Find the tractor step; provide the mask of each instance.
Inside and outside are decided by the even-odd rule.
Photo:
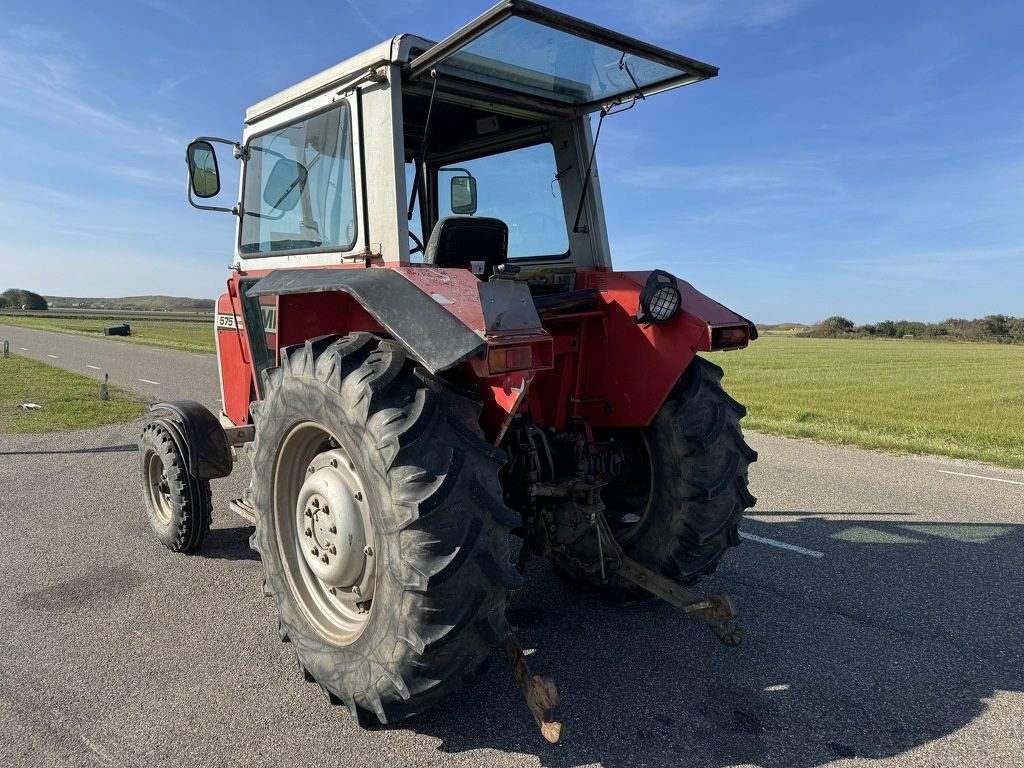
[[[680,584],[676,581],[660,574],[623,555],[621,566],[614,572],[679,609],[705,622],[724,645],[737,647],[742,641],[745,632],[742,628],[735,626],[736,609],[731,599],[725,595],[713,595],[706,598]]]
[[[251,504],[242,498],[232,499],[229,505],[231,511],[251,523],[255,523],[255,511]]]

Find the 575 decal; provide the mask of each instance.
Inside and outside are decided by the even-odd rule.
[[[240,326],[239,318],[233,314],[216,314],[216,326],[218,329],[229,330],[237,330]]]

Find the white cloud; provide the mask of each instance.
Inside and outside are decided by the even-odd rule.
[[[182,138],[173,135],[169,126],[152,114],[119,109],[112,99],[91,84],[97,79],[88,60],[75,50],[74,43],[56,29],[25,28],[8,32],[6,39],[0,38],[0,107],[8,116],[19,115],[23,126],[31,131],[29,121],[48,124],[77,132],[87,131],[101,136],[124,150],[145,154],[161,154],[169,148],[183,145]]]

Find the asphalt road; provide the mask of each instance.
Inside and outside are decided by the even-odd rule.
[[[756,435],[750,440],[762,456],[750,474],[759,503],[743,527],[749,537],[704,587],[734,596],[748,636],[739,649],[723,648],[705,628],[661,603],[613,607],[556,579],[544,562],[532,562],[511,614],[536,668],[555,677],[567,739],[555,747],[542,742],[497,654],[483,680],[431,714],[402,728],[361,731],[299,674],[291,647],[278,641],[274,608],[260,593],[261,566],[246,544],[251,529],[226,509],[248,480],[242,471],[215,485],[215,528],[201,556],[174,555],[157,544],[144,518],[134,450],[138,424],[46,436],[0,436],[0,760],[2,766],[592,766],[976,766],[1018,766],[1024,763],[1024,574],[1024,472],[936,458],[902,457]],[[213,358],[33,331],[36,344],[47,342],[57,364],[108,366],[126,385],[131,377],[161,381],[156,396],[217,399]]]

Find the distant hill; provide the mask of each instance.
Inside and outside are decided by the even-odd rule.
[[[111,298],[90,298],[46,296],[49,306],[55,309],[68,308],[149,311],[200,312],[214,312],[215,302],[211,299],[201,299],[182,297],[160,296],[135,296]]]
[[[806,331],[811,327],[809,324],[789,322],[781,322],[783,323],[767,324],[756,323],[759,332],[773,334],[789,334],[800,333]]]

